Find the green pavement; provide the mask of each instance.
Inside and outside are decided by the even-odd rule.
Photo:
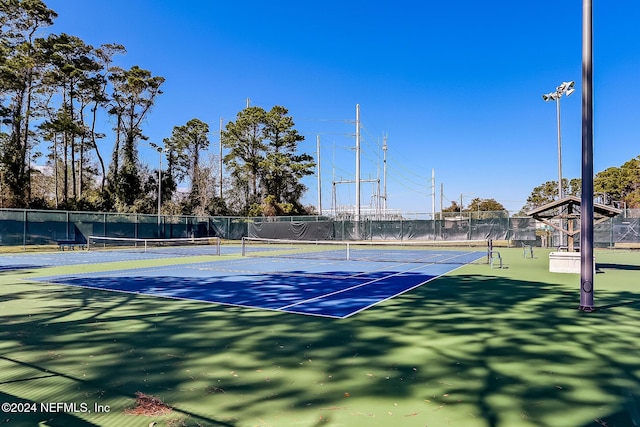
[[[60,267],[46,270],[0,270],[0,403],[8,403],[0,414],[0,426],[157,426],[334,426],[583,427],[640,425],[640,252],[596,250],[595,313],[579,312],[579,275],[548,273],[548,250],[536,249],[534,259],[524,258],[522,249],[499,248],[505,268],[491,268],[486,264],[468,265],[408,293],[346,319],[339,320],[43,284],[29,281],[30,276],[79,270],[123,267],[129,264]],[[173,410],[158,416],[128,415],[135,406],[136,391],[158,398]]]

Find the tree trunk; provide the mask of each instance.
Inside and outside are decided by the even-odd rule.
[[[32,70],[29,69],[27,81],[27,98],[25,107],[24,134],[24,143],[22,146],[22,162],[23,166],[22,171],[23,177],[22,181],[26,184],[26,204],[29,204],[31,197],[31,172],[29,155],[28,154],[29,150],[28,143],[30,118],[31,110],[33,75]],[[25,169],[27,175],[25,176]]]
[[[95,151],[98,158],[101,169],[102,174],[101,181],[101,192],[104,192],[105,186],[106,175],[106,171],[104,161],[101,155],[97,145],[95,129],[97,118],[97,114],[98,104],[97,101],[92,109],[91,137],[91,140]]]
[[[72,191],[73,199],[76,200],[77,198],[77,187],[76,183],[77,178],[75,158],[75,153],[76,149],[75,145],[75,140],[76,136],[75,131],[72,131],[71,136],[70,145],[71,169],[72,187]],[[69,103],[69,111],[70,121],[73,130],[74,123],[74,119],[73,88],[73,81],[70,82]]]

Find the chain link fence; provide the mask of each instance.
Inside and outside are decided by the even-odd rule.
[[[85,242],[89,235],[110,237],[151,238],[218,237],[230,240],[238,240],[245,236],[253,237],[314,240],[429,240],[433,241],[496,240],[505,240],[517,246],[521,241],[538,246],[558,247],[560,240],[559,233],[529,217],[512,216],[507,212],[466,212],[434,219],[406,219],[401,216],[391,220],[371,219],[356,221],[349,219],[334,219],[324,216],[294,216],[261,218],[153,215],[128,213],[112,213],[10,209],[0,209],[0,246],[55,245],[59,240]],[[627,210],[620,215],[594,227],[594,244],[599,247],[607,247],[640,245],[640,210]]]

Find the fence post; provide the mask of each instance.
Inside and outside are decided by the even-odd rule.
[[[25,208],[23,211],[23,251],[26,251],[26,244],[27,226],[27,211]]]
[[[613,248],[614,246],[614,219],[612,218],[609,219],[610,227],[610,241],[609,248]]]

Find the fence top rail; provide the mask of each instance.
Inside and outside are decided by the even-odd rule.
[[[520,211],[464,211],[460,212],[437,212],[434,218],[432,213],[420,212],[406,212],[399,215],[391,215],[387,217],[379,215],[365,215],[361,217],[363,222],[376,221],[396,221],[458,219],[462,220],[469,219],[512,218],[532,218],[532,216],[525,215]],[[259,217],[251,217],[216,215],[175,215],[163,214],[159,216],[163,221],[174,220],[178,218],[187,220],[206,221],[227,220],[243,222],[262,222],[266,221],[279,222],[313,222],[317,221],[354,222],[353,218],[349,218],[342,215],[313,215],[305,216],[301,215],[270,217],[263,216]],[[5,212],[44,215],[64,215],[75,216],[80,215],[105,216],[109,218],[118,217],[125,217],[133,219],[140,218],[157,220],[158,214],[125,212],[79,211],[36,209],[10,208],[0,208],[0,213]],[[627,209],[618,217],[631,218],[640,218],[640,209]]]

